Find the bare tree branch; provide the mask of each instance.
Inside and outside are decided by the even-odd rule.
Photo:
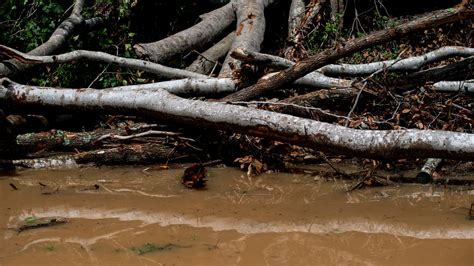
[[[58,26],[47,41],[34,49],[27,54],[38,56],[41,55],[46,55],[50,54],[55,51],[62,46],[71,33],[75,30],[75,28],[83,22],[83,19],[81,14],[84,4],[84,0],[75,0],[73,9],[71,15]],[[30,65],[20,64],[16,61],[9,61],[6,63],[0,63],[0,77],[6,76],[10,76],[27,68]]]
[[[474,48],[455,46],[446,46],[425,54],[423,55],[401,59],[389,60],[364,64],[332,64],[319,68],[317,71],[325,75],[344,76],[363,76],[372,74],[377,71],[385,69],[388,71],[404,71],[411,72],[419,70],[423,66],[444,60],[448,58],[457,57],[469,57],[474,55]],[[245,62],[257,64],[263,64],[267,66],[285,69],[294,65],[295,63],[289,60],[277,56],[241,49],[236,49],[231,54],[233,57]]]
[[[207,102],[184,99],[171,94],[163,90],[150,91],[123,91],[83,89],[79,90],[49,88],[21,85],[4,78],[0,80],[0,102],[21,106],[35,106],[41,108],[47,107],[60,109],[93,110],[101,110],[113,112],[135,112],[178,123],[191,124],[234,132],[240,132],[251,135],[302,145],[322,151],[346,155],[380,159],[385,158],[423,158],[433,157],[463,160],[474,160],[474,135],[465,133],[428,130],[359,130],[278,113],[225,104],[217,102]]]
[[[148,58],[152,61],[159,63],[165,62],[178,55],[183,54],[193,49],[204,46],[214,40],[228,27],[235,21],[235,16],[233,4],[232,2],[222,7],[201,16],[202,20],[201,22],[187,29],[177,33],[159,41],[150,43],[143,43],[135,44],[134,47],[136,54],[140,57]]]
[[[90,61],[114,64],[117,66],[141,70],[146,72],[155,74],[162,77],[171,78],[208,78],[208,76],[185,70],[168,67],[155,63],[138,59],[127,58],[111,55],[107,53],[83,50],[78,50],[62,54],[50,56],[36,56],[25,54],[11,48],[1,45],[0,46],[0,53],[8,57],[13,58],[25,64],[33,65],[44,64],[71,63],[78,61]]]
[[[239,101],[251,99],[290,83],[299,78],[329,63],[374,45],[383,43],[414,32],[470,18],[474,17],[474,11],[469,6],[469,2],[462,4],[453,8],[442,10],[416,19],[385,30],[375,32],[366,36],[349,41],[334,48],[326,50],[314,56],[308,58],[297,63],[290,68],[282,71],[277,74],[270,79],[260,80],[257,84],[243,89],[220,100],[223,101]]]
[[[235,58],[245,62],[258,63],[263,63],[280,68],[288,68],[294,65],[295,63],[291,61],[284,58],[272,55],[264,54],[256,52],[252,52],[242,49],[238,48],[231,52],[231,56]],[[351,86],[352,81],[343,79],[328,77],[316,71],[308,74],[296,80],[293,84],[297,85],[313,87],[318,88],[343,88]],[[271,73],[261,78],[270,78],[277,73]]]

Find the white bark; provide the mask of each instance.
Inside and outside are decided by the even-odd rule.
[[[232,43],[235,36],[235,32],[232,32],[229,34],[220,41],[207,50],[200,54],[196,60],[185,69],[191,71],[198,73],[207,75],[208,74],[212,74],[213,70],[218,66],[218,60],[226,55],[230,48]]]
[[[294,40],[299,27],[301,24],[305,11],[305,1],[303,0],[292,0],[289,11],[288,26],[288,39],[293,40]]]
[[[236,90],[235,83],[230,79],[218,79],[210,78],[208,79],[185,79],[152,83],[137,85],[124,86],[111,88],[110,90],[116,91],[129,90],[133,90],[137,91],[142,90],[147,90],[151,91],[156,90],[165,90],[172,94],[181,95],[214,95],[219,93],[232,92]]]
[[[347,128],[337,125],[266,111],[237,106],[216,102],[207,102],[184,99],[173,95],[163,90],[156,90],[149,92],[142,90],[138,91],[124,90],[123,91],[83,89],[78,90],[68,89],[43,88],[23,85],[12,82],[7,79],[0,79],[0,98],[2,102],[18,106],[54,107],[65,109],[87,110],[126,111],[141,113],[170,121],[196,125],[234,132],[240,132],[248,134],[302,145],[322,151],[377,159],[390,158],[438,157],[463,160],[474,160],[474,135],[465,133],[427,130],[376,130],[370,131]]]
[[[236,0],[236,8],[237,24],[235,33],[236,35],[231,46],[231,50],[238,48],[243,48],[252,51],[260,51],[260,46],[263,41],[265,29],[265,25],[264,8],[272,1],[268,0]],[[234,76],[241,68],[241,61],[236,60],[229,55],[227,55],[218,77],[227,78],[231,78],[240,79]]]
[[[459,46],[446,46],[423,55],[399,60],[391,60],[376,62],[365,64],[335,64],[327,65],[317,70],[318,71],[326,75],[349,76],[363,76],[372,74],[385,68],[390,71],[404,71],[411,72],[419,70],[422,66],[457,56],[462,57],[474,56],[474,48],[463,47]],[[280,57],[242,49],[233,51],[233,56],[247,62],[264,64],[270,66],[281,68],[287,68],[293,66],[294,62]]]
[[[141,70],[146,72],[155,74],[161,77],[170,78],[208,78],[208,76],[185,70],[168,67],[155,63],[138,59],[127,58],[111,55],[103,52],[99,52],[83,50],[78,50],[59,55],[47,56],[36,56],[25,54],[11,48],[1,45],[0,46],[0,53],[11,58],[14,58],[24,63],[32,65],[41,64],[73,63],[77,61],[90,61],[114,64],[117,66]]]
[[[319,88],[346,88],[352,86],[352,81],[350,80],[341,79],[329,77],[317,72],[313,72],[308,74],[303,77],[296,80],[293,84],[306,87]],[[278,72],[274,72],[265,75],[260,79],[269,79],[274,75]]]
[[[308,56],[303,42],[310,30],[315,28],[315,24],[319,23],[319,19],[323,15],[319,16],[322,6],[325,4],[326,0],[313,0],[309,2],[306,8],[305,1],[294,0],[290,7],[289,16],[288,35],[287,42],[288,44],[283,53],[284,57],[288,59],[297,60]]]
[[[463,57],[468,57],[474,55],[474,48],[455,46],[446,46],[423,55],[408,58],[400,60],[390,60],[365,64],[337,64],[325,66],[317,70],[327,75],[341,75],[358,76],[369,75],[385,68],[390,71],[404,71],[411,72],[419,70],[422,66],[433,63],[449,58],[458,56]]]
[[[193,49],[204,46],[211,42],[236,20],[232,2],[224,6],[201,16],[202,20],[201,22],[187,29],[177,33],[159,41],[150,43],[141,43],[134,45],[135,52],[138,56],[148,58],[152,61],[159,63],[165,62],[178,55],[183,54]]]
[[[53,53],[56,50],[63,45],[69,36],[75,29],[79,25],[83,22],[82,11],[84,3],[84,0],[75,0],[73,9],[69,17],[63,21],[61,23],[55,30],[47,41],[43,43],[28,53],[28,54],[33,55],[45,55]],[[10,61],[9,64],[0,63],[0,77],[12,75],[27,68],[29,66],[21,64],[15,61]]]
[[[466,81],[441,81],[434,84],[433,85],[432,89],[439,92],[459,92],[474,93],[474,80],[468,80]]]

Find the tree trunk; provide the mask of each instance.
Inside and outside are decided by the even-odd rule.
[[[172,122],[212,128],[232,132],[239,132],[247,134],[305,146],[321,151],[354,156],[380,159],[407,158],[426,158],[433,157],[463,160],[474,160],[474,135],[464,133],[427,130],[390,130],[386,131],[378,130],[359,130],[267,111],[257,110],[215,102],[207,102],[184,99],[170,94],[164,90],[148,91],[123,91],[84,89],[79,90],[44,88],[23,85],[12,82],[4,78],[0,82],[0,102],[11,104],[19,106],[30,106],[43,109],[47,107],[62,110],[100,110],[114,112],[133,112]]]

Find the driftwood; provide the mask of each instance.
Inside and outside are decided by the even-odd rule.
[[[414,32],[470,18],[474,17],[474,10],[469,7],[469,1],[463,1],[463,3],[453,8],[431,13],[409,22],[404,23],[389,29],[375,32],[366,36],[349,41],[332,49],[328,49],[314,56],[308,58],[299,62],[290,68],[279,72],[270,79],[261,79],[256,84],[241,90],[225,97],[220,101],[239,101],[252,99],[263,94],[277,89],[284,85],[289,84],[299,78],[327,64],[351,54],[374,45],[383,43]]]
[[[59,89],[21,85],[4,78],[0,82],[0,102],[21,106],[75,110],[89,111],[98,109],[111,112],[134,112],[173,122],[212,128],[233,132],[239,132],[247,134],[301,145],[325,152],[378,159],[438,157],[462,160],[474,160],[474,135],[465,133],[427,130],[379,130],[365,131],[267,111],[257,110],[239,106],[228,105],[217,102],[207,102],[184,99],[170,94],[164,90],[144,91],[136,91],[124,90],[120,91],[85,89],[76,90],[72,89]]]

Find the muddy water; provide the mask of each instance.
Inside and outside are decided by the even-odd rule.
[[[397,187],[373,188],[347,193],[345,189],[352,184],[341,181],[327,182],[309,175],[283,174],[266,174],[248,179],[240,170],[228,168],[210,169],[207,189],[199,191],[185,189],[178,181],[183,170],[160,171],[143,167],[44,171],[21,171],[12,175],[0,177],[0,265],[38,265],[42,264],[95,265],[304,265],[330,264],[363,265],[396,264],[474,265],[474,221],[467,218],[469,206],[474,200],[473,190],[415,185],[405,185]],[[54,216],[68,218],[68,223],[18,232],[13,230],[29,219]],[[12,189],[10,183],[14,184],[19,190]]]

